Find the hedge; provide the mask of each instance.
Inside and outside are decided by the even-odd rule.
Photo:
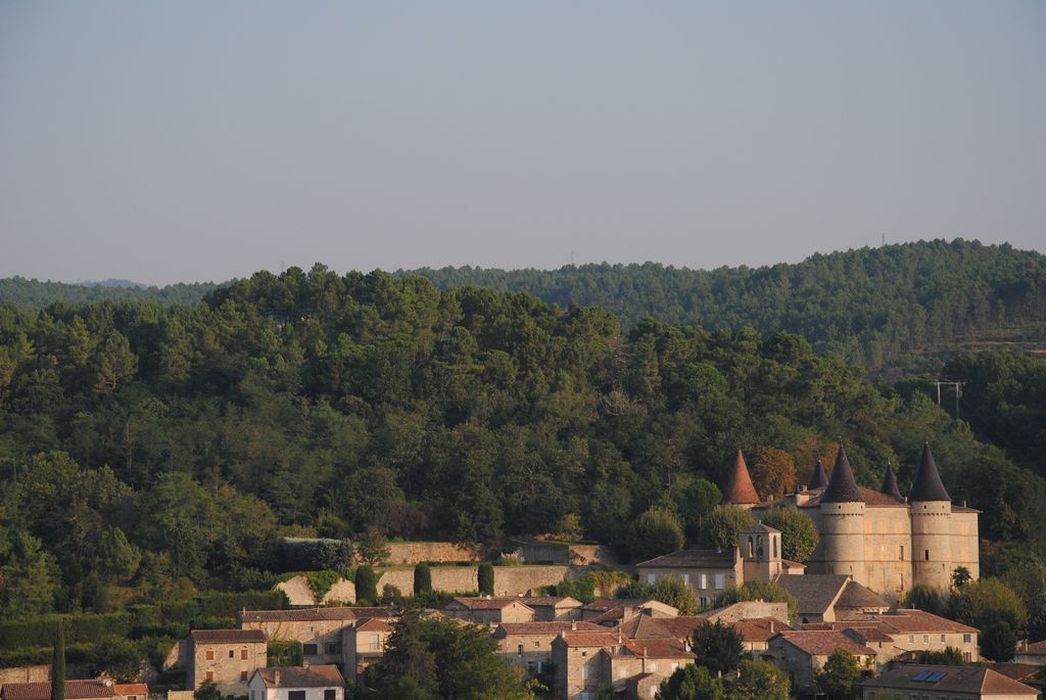
[[[210,628],[235,626],[236,615],[243,609],[283,609],[289,604],[283,591],[254,591],[250,592],[208,592],[186,601],[167,601],[154,605],[131,605],[123,612],[99,614],[95,613],[55,614],[26,618],[18,621],[0,622],[0,651],[14,651],[29,648],[52,646],[58,624],[63,624],[67,644],[97,642],[106,637],[140,638],[147,636],[167,636],[174,632],[187,632],[191,627]]]

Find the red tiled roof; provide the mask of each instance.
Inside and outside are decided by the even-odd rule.
[[[266,642],[266,635],[260,630],[218,629],[197,629],[190,632],[190,636],[195,643],[224,644],[233,644]]]
[[[306,667],[300,667],[296,666],[260,668],[256,671],[266,686],[276,688],[297,688],[342,686],[345,680],[336,665],[314,665]]]
[[[358,631],[377,631],[392,632],[392,625],[386,621],[379,618],[369,618],[359,624],[354,628]]]
[[[742,452],[738,449],[733,469],[727,487],[723,493],[723,504],[752,505],[760,503],[760,499],[752,481]]]
[[[785,631],[777,635],[792,645],[813,656],[827,656],[839,649],[843,649],[857,655],[874,656],[875,652],[871,648],[859,643],[844,633],[833,630],[800,630],[798,631]]]
[[[467,597],[457,597],[444,608],[449,608],[456,603],[470,610],[500,610],[514,603],[529,607],[518,598],[512,597],[487,598],[483,597],[472,598]]]
[[[627,651],[636,656],[651,658],[694,658],[694,654],[677,641],[668,639],[650,639],[646,640],[624,640],[620,648]]]
[[[133,684],[114,684],[113,688],[116,694],[125,696],[130,695],[149,695],[149,689],[147,684],[141,683],[137,683]]]
[[[752,618],[732,623],[733,628],[742,636],[743,641],[747,643],[766,642],[777,634],[783,631],[792,630],[789,626],[773,618]]]
[[[1038,682],[1038,676],[1043,667],[1037,664],[1017,663],[994,663],[990,665],[993,670],[1015,680],[1029,684]]]
[[[572,597],[548,596],[541,597],[523,597],[518,599],[526,605],[533,607],[581,607],[584,603]]]
[[[541,621],[537,622],[501,622],[498,628],[507,635],[542,635],[557,634],[564,631],[569,632],[573,631],[605,633],[606,627],[586,621]]]
[[[313,608],[282,610],[246,610],[240,613],[241,622],[257,622],[310,621],[344,620],[349,621],[357,619],[356,609],[349,607],[321,607]]]
[[[65,696],[67,700],[76,700],[94,698],[109,698],[114,696],[115,692],[111,682],[94,679],[85,679],[81,680],[67,680],[65,684]],[[2,693],[5,700],[51,700],[51,682],[30,682],[28,683],[5,683],[2,687]]]
[[[866,680],[862,685],[866,688],[880,688],[941,693],[970,693],[1007,695],[1032,699],[1037,697],[1037,691],[1033,688],[1003,675],[989,668],[977,666],[959,666],[912,664],[900,664],[894,668],[884,671],[877,677]],[[941,675],[932,681],[922,679],[916,680],[917,675],[926,672],[935,672]]]
[[[863,616],[861,620],[877,620],[902,633],[949,633],[979,633],[977,629],[947,618],[939,616],[918,609],[899,609],[891,613]]]
[[[609,647],[622,643],[623,639],[616,633],[612,632],[580,632],[566,632],[562,633],[561,637],[568,647]]]

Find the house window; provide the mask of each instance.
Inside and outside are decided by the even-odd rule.
[[[655,583],[656,578],[656,574],[648,574],[647,577],[647,584],[651,584]]]
[[[241,660],[248,660],[248,651],[245,647],[244,649],[241,649],[241,654],[240,656]]]
[[[715,584],[715,589],[725,589],[725,574],[715,574],[714,578]]]
[[[699,580],[699,589],[708,589],[708,575],[701,573]]]
[[[683,574],[683,580],[685,584],[689,585],[690,581],[689,578],[689,574]]]
[[[247,681],[247,672],[248,671],[244,670],[240,672],[240,678],[241,682],[243,682]]]
[[[235,652],[235,650],[231,650],[231,648],[228,652],[228,657],[230,658],[234,658]]]
[[[532,661],[528,661],[526,665],[527,669],[527,673],[529,676],[533,676],[540,672],[538,662]]]
[[[778,537],[771,537],[772,547],[772,555],[775,560],[778,556]]]
[[[524,652],[524,645],[520,643],[517,647],[517,654],[521,656]]]
[[[963,641],[968,644],[972,642],[972,635],[968,633],[963,635]]]
[[[943,644],[946,641],[945,636],[945,634],[941,634],[940,636],[940,640]]]
[[[326,652],[329,654],[335,654],[340,653],[340,644],[336,643],[326,643]]]
[[[214,679],[214,672],[212,671],[207,671],[205,675],[205,680],[208,681],[213,681]]]
[[[288,692],[288,700],[305,700],[306,691],[302,690],[293,690]]]
[[[303,644],[303,654],[308,655],[315,655],[318,653],[317,644]]]
[[[753,557],[754,552],[753,543],[753,538],[749,535],[747,542],[747,555],[749,558]]]
[[[381,651],[381,638],[379,634],[375,633],[371,635],[370,644],[370,651]]]
[[[336,689],[324,689],[324,700],[336,700]]]
[[[963,657],[964,661],[969,662],[973,661],[972,660],[972,653],[967,651],[968,652],[963,652]]]
[[[214,658],[214,651],[209,649],[205,652],[206,660],[213,660]]]
[[[924,644],[928,644],[929,640],[929,635],[924,635],[923,638],[923,642]]]

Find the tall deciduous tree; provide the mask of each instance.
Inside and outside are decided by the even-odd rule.
[[[694,630],[691,638],[692,648],[698,664],[707,668],[715,675],[725,675],[736,669],[744,652],[743,640],[740,634],[732,626],[724,624],[719,619],[714,622],[700,625]]]
[[[763,519],[763,523],[782,531],[782,558],[802,563],[806,562],[815,550],[820,540],[820,536],[810,516],[795,507],[788,507],[780,508],[776,507],[768,510]]]

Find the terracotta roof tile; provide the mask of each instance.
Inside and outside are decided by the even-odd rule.
[[[313,665],[306,667],[299,667],[295,666],[260,668],[256,671],[260,676],[265,685],[272,688],[299,688],[340,686],[344,685],[344,678],[336,665]]]
[[[890,607],[889,603],[878,594],[858,582],[850,580],[846,585],[841,595],[835,604],[836,608],[848,608],[852,609],[867,608],[878,608],[885,613]]]
[[[575,598],[569,597],[554,596],[526,597],[519,598],[519,600],[530,607],[565,607],[569,608],[580,607],[584,604]]]
[[[645,640],[624,640],[619,649],[627,651],[634,656],[651,658],[688,659],[694,658],[694,654],[686,649],[683,644],[671,639],[649,639]]]
[[[125,696],[130,695],[149,695],[149,690],[148,685],[144,683],[136,683],[132,684],[114,684],[113,688],[116,694]]]
[[[800,630],[796,631],[784,631],[774,637],[779,637],[810,655],[817,656],[828,656],[840,648],[856,655],[875,656],[875,651],[840,631],[832,630]]]
[[[900,664],[891,669],[885,670],[877,677],[866,680],[862,685],[866,688],[883,688],[907,691],[919,691],[939,693],[1004,694],[1017,697],[1037,698],[1037,691],[1033,688],[1003,675],[989,668],[977,666],[957,666],[914,664]],[[919,679],[920,674],[935,673],[940,676],[931,676],[934,680],[928,680],[925,675]]]
[[[783,575],[777,578],[776,582],[795,598],[798,604],[798,615],[821,615],[828,610],[841,595],[849,579],[847,575],[818,574],[798,575]]]
[[[266,635],[260,630],[220,629],[197,629],[191,631],[189,635],[195,643],[216,644],[233,644],[266,642]]]
[[[563,632],[560,637],[566,643],[568,647],[610,647],[620,643],[619,636],[616,632]]]
[[[279,610],[245,610],[240,613],[241,622],[259,622],[310,621],[344,620],[349,621],[357,619],[356,609],[351,607],[320,607],[314,608]]]
[[[723,503],[741,505],[758,504],[760,500],[751,478],[742,452],[738,449],[733,470],[726,488],[723,493]]]
[[[586,621],[541,621],[539,622],[506,622],[500,623],[495,633],[506,635],[546,635],[572,631],[606,633],[606,628],[600,625]]]
[[[684,549],[664,555],[636,564],[635,567],[684,568],[732,568],[738,558],[737,549],[733,547],[719,551],[708,549]]]
[[[377,631],[392,632],[392,625],[385,620],[378,618],[369,618],[356,625],[355,629],[358,631]]]
[[[514,603],[528,607],[519,598],[513,597],[504,597],[492,598],[478,597],[474,598],[470,597],[457,597],[444,608],[450,608],[456,603],[470,610],[500,610]]]
[[[104,698],[113,697],[115,693],[112,682],[94,679],[66,680],[65,697],[69,700],[74,700],[90,698]],[[2,685],[2,695],[7,700],[51,700],[51,682],[30,682],[28,683],[6,683]]]

